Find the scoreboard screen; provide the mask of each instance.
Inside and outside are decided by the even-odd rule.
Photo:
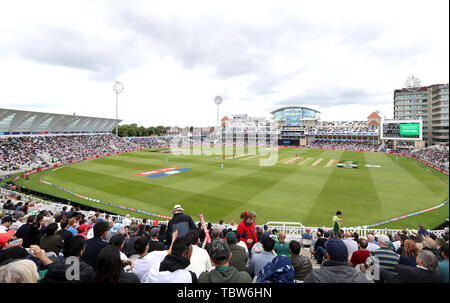
[[[422,140],[422,120],[417,120],[384,120],[381,124],[381,139],[402,140]]]

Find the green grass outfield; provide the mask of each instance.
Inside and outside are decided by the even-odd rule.
[[[181,204],[187,213],[198,220],[198,214],[204,213],[206,221],[216,222],[220,219],[238,222],[241,210],[256,210],[258,224],[274,221],[300,222],[308,226],[331,226],[331,219],[337,209],[342,211],[345,226],[357,226],[376,223],[432,207],[449,198],[449,189],[447,184],[419,165],[418,161],[404,157],[395,160],[395,155],[363,152],[285,148],[278,151],[278,163],[274,166],[259,166],[259,157],[250,156],[223,160],[214,156],[178,156],[144,150],[76,163],[49,173],[44,180],[84,196],[162,215],[169,215],[174,204]],[[16,184],[36,190],[120,214],[128,213],[137,217],[146,217],[140,214],[78,198],[60,190],[39,182],[40,173],[36,173],[27,181],[21,178]],[[443,222],[448,216],[448,204],[440,209],[380,226],[382,228],[416,228],[419,223],[431,228]],[[155,179],[134,175],[137,173],[175,166],[193,169],[181,173]],[[325,165],[332,160],[351,160],[359,162],[359,169],[337,168],[335,162],[331,168]],[[305,159],[286,164],[281,163],[294,157],[296,153],[309,160],[299,165]],[[367,168],[366,164],[382,166],[378,168]],[[168,156],[168,164],[163,160]],[[447,181],[448,176],[441,174]],[[224,168],[219,167],[223,161]],[[323,159],[314,165],[318,159]]]

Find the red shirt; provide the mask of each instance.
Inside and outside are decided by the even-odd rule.
[[[355,265],[358,264],[364,264],[369,256],[370,255],[370,251],[366,250],[364,251],[358,250],[353,253],[349,262]]]
[[[237,230],[239,231],[240,235],[240,240],[244,242],[247,246],[249,248],[250,248],[259,241],[257,240],[256,235],[256,223],[254,222],[249,226],[244,222],[246,221],[242,221],[238,226]],[[246,242],[249,239],[253,239],[253,241],[251,244]]]

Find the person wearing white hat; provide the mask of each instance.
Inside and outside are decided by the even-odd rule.
[[[196,226],[194,222],[190,216],[183,213],[184,211],[180,204],[175,204],[172,211],[173,216],[171,220],[169,221],[168,226],[168,243],[171,243],[171,238],[173,233],[178,229],[178,236],[181,237],[187,234],[191,230],[196,230]]]

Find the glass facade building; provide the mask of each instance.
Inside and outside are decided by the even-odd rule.
[[[319,111],[303,107],[297,106],[290,107],[284,107],[276,110],[272,112],[275,120],[280,121],[284,121],[284,126],[300,126],[304,125],[303,121],[311,121],[320,119],[319,115],[320,113]]]

